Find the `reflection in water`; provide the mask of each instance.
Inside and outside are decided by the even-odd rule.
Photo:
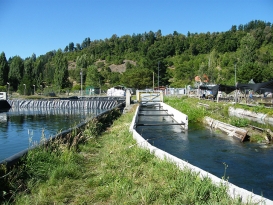
[[[1,123],[7,122],[7,116],[6,112],[0,112],[0,123],[3,122]]]
[[[149,139],[149,143],[179,158],[189,162],[191,164],[211,173],[220,178],[224,177],[225,169],[225,164],[227,165],[226,176],[229,182],[241,187],[272,200],[273,198],[273,191],[272,187],[273,181],[273,174],[272,176],[273,165],[272,161],[273,157],[273,149],[272,145],[260,144],[247,142],[241,143],[236,139],[221,133],[217,133],[201,125],[194,124],[189,124],[189,129],[187,133],[182,132],[179,126],[142,126],[137,127],[137,132],[141,134],[145,139]],[[139,116],[139,122],[142,123],[153,121],[161,122],[170,120],[168,118],[164,117]]]
[[[42,134],[47,138],[55,135],[62,131],[75,126],[80,123],[85,121],[105,111],[100,109],[57,109],[39,108],[25,109],[13,108],[8,111],[10,112],[0,113],[0,119],[6,119],[4,120],[0,120],[0,161],[1,161],[27,148],[31,145],[40,141]]]

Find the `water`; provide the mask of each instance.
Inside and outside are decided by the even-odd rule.
[[[225,134],[212,131],[202,125],[193,124],[189,123],[189,128],[188,132],[184,133],[179,126],[153,126],[149,127],[141,126],[136,129],[145,139],[149,139],[149,143],[189,163],[215,175],[220,178],[224,177],[228,179],[228,181],[240,187],[267,198],[273,200],[273,172],[272,174],[273,166],[272,160],[273,158],[273,149],[272,145],[253,143],[248,142],[240,143],[237,139],[230,137]],[[152,121],[156,123],[160,123],[169,121],[170,117],[147,117],[139,117],[139,121],[142,123],[147,123]]]
[[[4,112],[0,113],[0,161],[1,161],[19,152],[28,148],[35,143],[40,142],[41,137],[43,134],[47,138],[67,129],[73,127],[89,118],[90,118],[106,110],[98,109],[57,109],[49,109],[43,108],[37,109],[27,109],[11,108],[8,112]]]

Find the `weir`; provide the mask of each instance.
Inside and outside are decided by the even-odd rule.
[[[69,99],[71,98],[50,99],[28,100],[21,99],[9,100],[8,101],[8,102],[12,108],[81,108],[86,109],[84,108],[93,109],[108,109],[113,107],[121,103],[125,102],[125,98],[118,97],[91,97],[89,98]]]

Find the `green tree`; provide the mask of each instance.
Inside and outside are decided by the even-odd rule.
[[[103,82],[109,84],[111,79],[110,80],[111,73],[112,73],[110,68],[109,67],[105,67],[103,68],[102,68],[100,72]]]
[[[124,72],[121,77],[121,83],[126,86],[129,87],[139,89],[144,89],[148,87],[152,87],[152,73],[149,69],[141,68],[134,68],[136,69],[131,69],[127,71]]]
[[[246,33],[248,34],[242,38],[240,42],[240,51],[239,55],[238,72],[238,78],[239,82],[246,83],[248,83],[250,79],[255,79],[253,75],[256,71],[252,70],[254,69],[255,53],[255,39],[250,33]]]
[[[43,74],[45,83],[48,85],[48,86],[53,84],[54,82],[54,77],[55,69],[53,63],[49,62],[47,62],[44,66]]]
[[[113,86],[121,84],[120,82],[121,74],[118,72],[111,72],[109,76],[110,85]]]
[[[10,68],[8,76],[9,82],[12,88],[13,86],[14,90],[17,90],[19,84],[23,76],[24,68],[24,63],[20,56],[16,56],[11,59],[11,61]]]
[[[58,50],[54,58],[54,65],[55,69],[54,76],[54,87],[55,85],[57,89],[62,89],[69,86],[68,75],[68,64],[67,60],[64,56],[61,50]]]
[[[77,56],[76,63],[76,68],[74,72],[75,73],[74,75],[76,78],[76,80],[78,83],[81,82],[81,76],[84,82],[86,78],[86,69],[88,65],[88,59],[86,54],[84,54],[80,56]],[[82,72],[82,77],[81,75]]]
[[[81,47],[84,48],[88,48],[86,47],[90,46],[91,41],[90,40],[89,36],[88,38],[84,38],[86,39],[82,42]]]
[[[76,62],[76,67],[79,68],[87,68],[88,62],[87,55],[85,54],[82,55],[77,57]]]
[[[99,87],[101,83],[100,80],[100,73],[98,71],[97,66],[93,65],[89,66],[88,66],[87,70],[86,77],[85,85],[88,86]]]
[[[69,52],[74,51],[74,43],[73,42],[69,43],[69,44],[68,48]]]
[[[80,44],[78,42],[76,45],[76,50],[81,50],[82,49]]]
[[[24,62],[24,75],[26,75],[30,78],[34,78],[32,77],[36,76],[34,72],[33,74],[34,64],[34,63],[32,59],[30,57],[28,60],[27,58]]]
[[[240,44],[240,52],[241,50],[240,56],[240,60],[242,64],[242,65],[247,64],[250,62],[254,62],[255,58],[255,43],[256,43],[255,39],[252,35],[248,33],[248,34],[241,39]]]
[[[186,85],[191,84],[191,83],[194,78],[194,72],[188,64],[186,61],[184,64],[180,65],[176,68],[175,67],[174,78],[174,83],[171,84],[172,87],[184,87]]]
[[[6,84],[8,81],[9,66],[4,52],[2,52],[0,56],[0,85],[6,85]]]
[[[33,74],[34,64],[34,58],[27,58],[29,59],[25,59],[24,64],[24,68],[23,77],[20,82],[18,86],[18,92],[21,94],[27,94],[25,95],[31,94],[32,88],[33,88],[33,84],[36,84],[35,81],[37,78],[37,76]]]

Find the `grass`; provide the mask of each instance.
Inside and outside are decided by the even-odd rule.
[[[259,113],[263,113],[269,115],[269,116],[273,116],[273,112],[272,108],[264,107],[266,106],[259,104],[254,105],[256,106],[250,106],[241,104],[237,104],[233,106],[236,108],[239,108],[249,110],[253,112]]]
[[[207,116],[220,120],[224,122],[228,122],[229,117],[228,116],[228,105],[224,103],[216,103],[212,101],[204,101],[197,98],[192,98],[184,97],[178,98],[180,97],[164,97],[164,102],[184,113],[188,115],[189,122],[202,122],[204,117]],[[205,104],[209,106],[204,106],[201,104]]]
[[[17,172],[10,174],[10,181],[14,186],[10,196],[2,204],[114,204],[242,204],[239,199],[231,199],[226,193],[226,187],[222,186],[218,187],[212,184],[209,178],[201,179],[197,174],[187,170],[180,171],[174,164],[157,158],[148,151],[135,146],[130,146],[135,144],[132,135],[129,131],[129,126],[135,112],[129,112],[116,119],[111,126],[104,132],[98,134],[101,130],[101,126],[92,124],[80,135],[76,138],[87,139],[79,142],[77,146],[73,146],[67,141],[57,141],[53,144],[36,149],[30,152],[24,160],[21,167],[17,168]]]
[[[195,98],[190,98],[184,97],[180,98],[174,97],[165,97],[164,102],[167,104],[188,115],[188,119],[189,123],[192,122],[202,122],[203,118],[207,115],[208,111],[205,107],[197,106],[199,99]]]
[[[249,123],[250,125],[250,120],[244,118],[230,117],[229,119],[229,123],[234,126],[239,127],[244,127],[248,126]]]
[[[272,126],[268,124],[259,124],[253,121],[243,118],[233,117],[229,117],[228,110],[230,106],[237,108],[240,108],[245,110],[249,110],[253,112],[257,112],[267,114],[268,116],[272,116],[273,111],[263,106],[259,105],[252,107],[246,105],[236,104],[236,105],[229,103],[224,102],[220,102],[216,103],[217,102],[206,100],[208,101],[201,100],[197,98],[179,97],[165,97],[164,102],[175,108],[180,111],[188,115],[189,123],[199,123],[203,122],[203,117],[208,116],[212,118],[232,125],[238,127],[246,127],[249,125],[257,126],[266,129],[271,129],[272,131]],[[264,136],[257,134],[250,137],[250,142],[260,142],[264,141]],[[208,105],[209,106],[204,106],[199,103]]]

